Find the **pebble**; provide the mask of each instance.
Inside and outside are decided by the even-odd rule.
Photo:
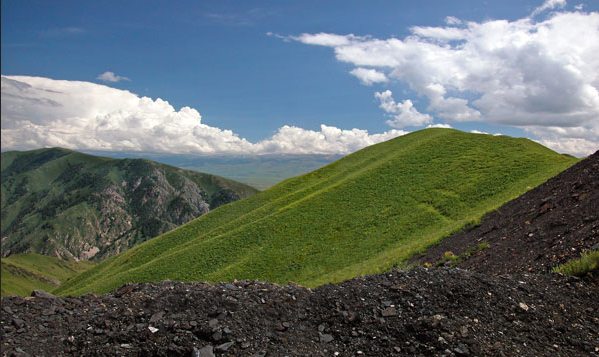
[[[228,351],[230,347],[234,345],[234,342],[227,342],[217,346],[215,349],[215,350],[219,351],[224,352]]]
[[[323,334],[321,332],[319,336],[320,342],[325,343],[333,342],[334,338],[331,334]]]
[[[155,323],[161,321],[164,315],[164,312],[160,311],[161,312],[157,312],[152,315],[149,321],[151,323]]]
[[[524,310],[522,311],[527,311],[529,310],[529,306],[526,304],[522,302],[521,301],[518,305],[520,309]]]
[[[395,307],[388,307],[384,309],[381,314],[382,314],[383,317],[388,317],[397,316],[397,311]]]
[[[223,337],[223,336],[222,332],[218,331],[216,332],[211,336],[212,340],[216,342],[220,341]]]
[[[208,323],[209,327],[213,329],[214,330],[219,324],[219,323],[218,319],[210,319]]]
[[[213,350],[214,350],[212,345],[208,345],[200,349],[194,348],[192,352],[192,357],[213,357],[215,356]]]
[[[12,324],[18,329],[20,329],[24,327],[26,322],[21,319],[15,318],[13,319],[12,320]]]
[[[45,291],[41,290],[33,290],[31,294],[31,297],[41,298],[52,299],[56,299],[58,298],[54,295]]]

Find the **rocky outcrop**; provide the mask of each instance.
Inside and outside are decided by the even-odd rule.
[[[183,170],[147,160],[121,160],[101,158],[61,149],[44,149],[28,152],[14,152],[2,153],[2,254],[6,256],[14,253],[33,252],[75,260],[101,259],[121,252],[136,244],[161,234],[206,213],[211,209],[253,194],[256,190],[248,186],[220,177]]]

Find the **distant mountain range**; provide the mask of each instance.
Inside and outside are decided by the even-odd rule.
[[[124,251],[130,247],[179,226],[224,204],[253,195],[258,191],[247,185],[217,176],[189,171],[143,159],[114,159],[94,156],[59,148],[52,148],[21,152],[15,151],[1,153],[1,244],[3,257],[16,253],[33,252],[67,259],[84,260],[91,259],[98,260]]]
[[[261,190],[266,189],[286,179],[313,171],[341,158],[343,155],[249,155],[245,156],[237,155],[205,155],[183,154],[126,152],[115,152],[91,151],[90,154],[117,158],[143,158],[178,167],[195,171],[206,172],[221,176],[253,186]]]
[[[368,147],[311,173],[287,180],[267,190],[209,213],[181,227],[142,244],[67,281],[56,292],[62,294],[78,294],[88,292],[105,292],[129,282],[172,280],[230,281],[236,279],[257,279],[280,283],[292,282],[311,287],[387,270],[405,264],[409,258],[435,244],[445,237],[468,226],[477,224],[484,215],[533,188],[577,162],[576,158],[558,153],[527,139],[466,133],[450,129],[426,129]]]

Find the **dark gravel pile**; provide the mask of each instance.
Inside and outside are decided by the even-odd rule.
[[[521,272],[550,272],[553,267],[579,257],[584,250],[599,249],[599,151],[545,183],[510,202],[484,217],[479,226],[456,234],[443,240],[440,244],[430,249],[422,256],[415,258],[413,263],[436,263],[442,260],[444,253],[450,251],[461,259],[456,265],[465,269],[490,274],[501,274]],[[485,242],[489,244],[488,248],[478,250],[479,244]]]
[[[99,355],[168,356],[364,356],[599,356],[599,286],[580,279],[551,275],[488,276],[459,269],[430,269],[418,268],[412,271],[390,273],[351,280],[339,285],[328,285],[312,290],[296,286],[279,286],[255,282],[240,282],[218,285],[170,282],[126,285],[112,294],[62,298],[40,296],[31,298],[2,298],[2,355],[87,356]]]

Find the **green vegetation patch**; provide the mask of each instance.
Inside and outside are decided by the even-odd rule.
[[[5,296],[9,295],[26,296],[30,295],[31,291],[38,289],[49,291],[56,289],[62,282],[77,274],[92,267],[93,263],[86,261],[74,262],[76,261],[64,261],[54,257],[40,255],[38,254],[18,254],[1,259],[1,295]]]
[[[599,250],[594,250],[592,251],[584,252],[580,258],[572,260],[568,262],[558,266],[553,269],[554,272],[560,273],[565,275],[576,276],[580,277],[584,276],[590,272],[599,269]]]
[[[530,140],[465,133],[449,129],[426,129],[366,148],[311,173],[287,180],[254,196],[219,208],[185,225],[108,260],[64,284],[56,291],[61,294],[76,294],[108,291],[128,282],[160,281],[165,279],[189,281],[229,281],[235,279],[257,279],[280,283],[294,282],[311,287],[387,270],[394,266],[402,266],[407,259],[471,222],[477,222],[486,213],[540,184],[575,163],[576,159],[556,153]]]
[[[451,251],[446,251],[441,258],[435,265],[440,266],[446,265],[455,266],[471,257],[473,255],[490,247],[490,243],[483,241],[479,243],[468,247],[462,254],[458,255],[455,254]],[[425,262],[424,265],[426,268],[432,266],[431,262]]]

